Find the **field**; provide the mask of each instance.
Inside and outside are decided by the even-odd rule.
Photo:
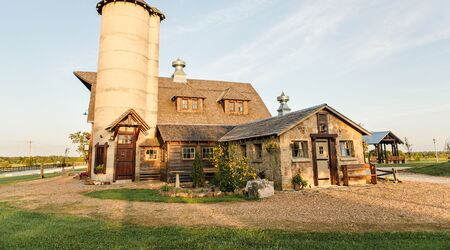
[[[408,172],[421,174],[425,174],[435,176],[450,176],[450,162],[443,162],[445,163],[441,163],[435,164],[437,163],[430,164],[426,164],[419,166],[414,166],[410,169],[407,170]]]
[[[447,249],[450,236],[449,232],[379,233],[332,233],[328,232],[316,233],[294,231],[237,229],[225,228],[192,228],[170,227],[153,227],[139,226],[78,217],[44,214],[29,212],[10,207],[4,204],[0,204],[0,236],[0,249],[9,249],[25,248],[30,249],[117,249],[121,248],[129,249],[247,249],[275,248],[280,249],[296,249],[300,247],[306,249],[412,249]]]
[[[24,176],[8,177],[0,177],[0,185],[14,184],[17,183],[27,181],[37,180],[41,179],[40,175],[28,175]],[[46,173],[45,178],[50,178],[62,175],[59,173],[54,173],[52,174],[47,174]]]

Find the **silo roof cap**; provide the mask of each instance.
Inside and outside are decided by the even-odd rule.
[[[143,0],[103,0],[99,2],[96,7],[99,14],[100,14],[101,16],[103,7],[109,3],[122,2],[126,2],[133,3],[137,5],[139,5],[143,7],[152,15],[157,15],[160,17],[161,21],[165,19],[165,15],[158,9],[149,5]]]

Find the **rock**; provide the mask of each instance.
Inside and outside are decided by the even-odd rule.
[[[245,190],[250,198],[257,198],[261,199],[270,197],[274,195],[274,182],[268,181],[263,179],[263,180],[259,179],[259,180],[248,181]]]

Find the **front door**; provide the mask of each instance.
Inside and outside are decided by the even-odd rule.
[[[117,139],[118,137],[115,170],[115,180],[134,180],[135,174],[135,155],[136,157],[135,150],[135,136],[132,134],[118,134]]]
[[[316,152],[317,172],[318,182],[319,186],[329,185],[331,184],[330,179],[330,156],[329,145],[328,140],[317,140],[316,143]]]

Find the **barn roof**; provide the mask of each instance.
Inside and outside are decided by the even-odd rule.
[[[164,142],[173,141],[182,141],[184,142],[191,141],[214,142],[219,140],[219,139],[233,128],[233,126],[221,125],[158,125],[157,128]]]
[[[250,83],[226,82],[222,81],[188,79],[188,83],[175,83],[171,78],[159,77],[158,110],[158,124],[204,124],[235,125],[242,124],[271,117],[270,113],[259,95]],[[225,113],[221,104],[216,102],[226,90],[231,88],[236,89],[251,100],[248,105],[249,111],[249,115],[230,115]],[[176,107],[176,103],[171,99],[178,93],[187,86],[187,85],[196,91],[197,95],[202,95],[205,99],[203,112],[199,113],[191,112],[177,112]],[[78,71],[74,73],[91,92],[91,96],[88,115],[88,121],[93,122],[94,120],[96,79],[96,72],[82,72]]]
[[[325,109],[332,113],[363,134],[371,134],[369,132],[357,124],[335,110],[326,104],[323,104],[289,113],[285,115],[270,118],[249,123],[237,126],[223,137],[219,140],[222,142],[240,140],[274,135],[278,136],[288,131],[299,124],[301,122],[320,111]]]
[[[371,132],[372,135],[363,136],[363,141],[368,144],[370,145],[374,145],[382,143],[388,143],[395,142],[393,143],[403,144],[403,141],[393,133],[390,131],[381,131],[377,132]]]
[[[233,100],[246,101],[250,101],[251,99],[242,93],[236,90],[235,88],[231,87],[222,92],[222,93],[217,100],[219,102],[223,100]]]

